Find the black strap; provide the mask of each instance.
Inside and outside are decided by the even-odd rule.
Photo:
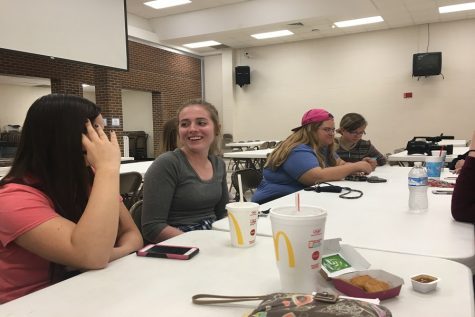
[[[199,294],[192,296],[192,303],[202,305],[213,304],[230,303],[248,301],[266,300],[272,298],[281,293],[275,293],[271,294],[254,296],[227,296],[221,295],[203,294]],[[329,303],[335,303],[339,300],[339,296],[335,294],[331,294],[327,292],[318,293],[313,291],[312,295],[315,301]],[[288,293],[284,295],[289,295]]]
[[[360,190],[353,189],[349,187],[344,187],[333,185],[329,183],[325,182],[321,182],[323,183],[316,184],[316,186],[311,186],[303,189],[306,191],[314,191],[318,193],[323,192],[329,192],[340,193],[344,190],[347,191],[339,195],[340,198],[347,199],[357,199],[363,196],[363,192]],[[353,196],[347,196],[351,194],[352,193],[357,193]]]
[[[202,305],[209,304],[232,303],[235,302],[252,301],[268,299],[269,295],[255,296],[225,296],[221,295],[203,294],[198,294],[191,297],[194,304],[198,304]]]
[[[363,196],[363,192],[360,190],[353,189],[348,187],[344,187],[341,189],[347,190],[347,192],[340,194],[339,197],[345,199],[357,199]],[[354,193],[352,192],[357,193],[355,196],[347,196],[352,193]]]

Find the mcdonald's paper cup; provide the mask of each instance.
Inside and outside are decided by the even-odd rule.
[[[442,156],[427,156],[426,158],[426,162],[427,176],[430,178],[440,178],[441,172],[443,167],[444,161]]]
[[[309,292],[316,291],[321,268],[322,246],[324,239],[324,232],[327,212],[324,209],[313,206],[301,206],[300,211],[296,211],[295,206],[273,207],[270,212],[270,218],[272,227],[276,260],[279,272],[283,292]]]
[[[232,245],[236,247],[249,247],[254,245],[255,243],[257,224],[258,212],[259,204],[250,202],[234,202],[226,205],[230,227],[231,241]]]

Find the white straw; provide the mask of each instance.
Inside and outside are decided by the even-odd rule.
[[[238,183],[240,198],[240,202],[244,202],[243,192],[242,189],[242,185],[241,176],[242,175],[238,174]]]

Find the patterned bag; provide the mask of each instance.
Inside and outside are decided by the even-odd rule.
[[[392,317],[391,313],[386,307],[362,301],[351,299],[339,299],[337,296],[326,293],[302,294],[293,293],[274,293],[269,295],[259,296],[226,296],[203,294],[199,294],[192,297],[193,303],[198,304],[214,304],[261,300],[263,301],[256,307],[248,317],[330,317],[334,316],[343,317],[351,317],[355,316],[362,317]]]

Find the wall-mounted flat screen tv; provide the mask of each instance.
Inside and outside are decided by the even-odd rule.
[[[428,76],[439,75],[441,74],[442,60],[442,52],[428,52],[426,53],[419,53],[413,54],[413,71],[412,76]]]

